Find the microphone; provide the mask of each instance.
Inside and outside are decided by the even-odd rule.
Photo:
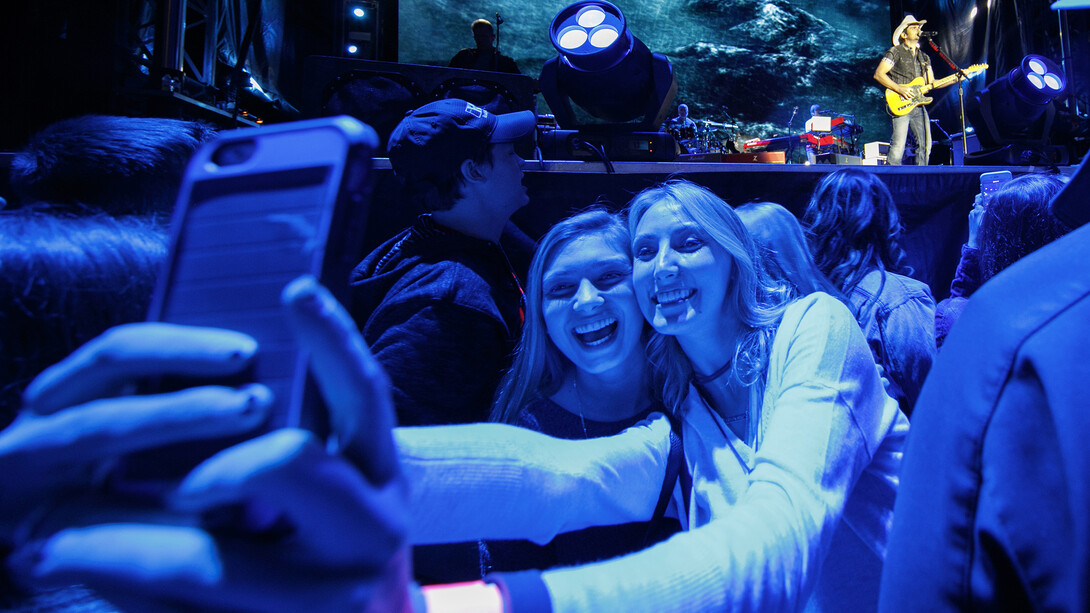
[[[499,25],[505,22],[503,19],[500,15],[500,13],[496,12],[495,15],[496,24]]]
[[[938,32],[934,31],[922,31],[918,34],[922,38],[927,38],[934,37],[938,35]]]

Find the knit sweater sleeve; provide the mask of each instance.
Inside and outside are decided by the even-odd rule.
[[[960,257],[953,280],[951,282],[949,293],[949,297],[969,297],[981,286],[980,255],[979,249],[962,244]]]
[[[776,334],[768,376],[763,421],[764,438],[758,449],[747,489],[727,512],[700,526],[641,552],[595,565],[548,571],[542,575],[551,597],[554,611],[801,611],[816,584],[850,492],[898,413],[890,408],[866,343],[847,309],[827,296],[822,299],[806,298],[792,306]]]
[[[528,539],[544,545],[559,533],[595,526],[650,520],[665,476],[669,447],[669,420],[660,415],[613,436],[586,440],[563,440],[505,424],[480,424],[395,429],[395,439],[410,488],[411,540],[418,545],[484,539]]]

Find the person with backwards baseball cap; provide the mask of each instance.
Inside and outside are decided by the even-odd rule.
[[[499,240],[511,215],[529,201],[522,182],[524,162],[515,151],[515,142],[532,134],[537,119],[530,110],[497,115],[458,98],[431,102],[409,113],[393,131],[387,147],[395,174],[405,182],[409,194],[427,210],[414,224],[370,253],[351,274],[352,313],[377,359],[390,378],[400,425],[427,425],[486,421],[494,391],[507,366],[522,324],[522,289]]]

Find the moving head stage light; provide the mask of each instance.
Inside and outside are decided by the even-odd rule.
[[[605,0],[586,0],[569,5],[555,16],[550,27],[551,41],[559,55],[546,61],[540,74],[539,86],[561,129],[543,135],[543,149],[560,157],[589,157],[591,152],[580,147],[579,142],[597,145],[611,159],[672,159],[676,151],[672,136],[657,131],[667,115],[677,91],[677,81],[672,67],[664,55],[653,53],[628,30],[625,16],[616,6]],[[573,102],[590,117],[578,118]]]
[[[1068,153],[1065,147],[1050,144],[1050,137],[1056,113],[1056,104],[1052,101],[1066,91],[1066,82],[1063,72],[1054,62],[1042,56],[1030,54],[1007,74],[998,78],[973,97],[966,110],[966,115],[976,131],[982,150],[966,156],[966,164],[1018,164],[1068,163]]]

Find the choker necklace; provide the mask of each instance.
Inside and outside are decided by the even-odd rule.
[[[702,375],[693,370],[693,380],[696,384],[701,385],[708,383],[718,378],[728,371],[732,364],[732,359],[728,359],[728,361],[721,367],[709,375]]]

